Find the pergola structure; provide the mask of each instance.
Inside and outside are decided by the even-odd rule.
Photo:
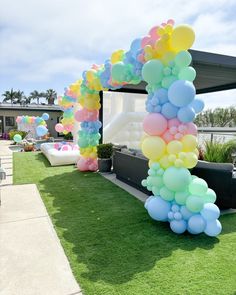
[[[198,94],[214,92],[226,90],[235,89],[236,87],[236,57],[207,52],[200,51],[196,50],[189,50],[192,56],[192,65],[195,69],[197,74],[194,84],[196,88],[196,93]],[[110,91],[128,93],[148,94],[145,88],[147,84],[144,82],[142,82],[137,85],[130,84],[116,90],[108,90]],[[103,90],[100,93],[100,99],[101,107],[100,112],[99,119],[103,124]],[[103,134],[103,128],[100,129],[101,137],[100,142],[102,142]]]

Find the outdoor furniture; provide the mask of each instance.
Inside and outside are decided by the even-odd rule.
[[[75,150],[63,151],[58,150],[54,148],[54,143],[42,143],[40,147],[41,150],[52,166],[57,166],[74,164],[77,163],[80,157],[80,155],[79,150]]]
[[[212,163],[201,161],[199,161],[196,167],[191,170],[191,174],[203,178],[208,184],[209,188],[213,189],[216,192],[217,196],[216,204],[222,209],[227,208],[236,208],[236,174],[233,169],[235,167],[231,164]],[[142,187],[141,182],[142,180],[147,178],[148,173],[148,159],[144,157],[140,151],[122,149],[124,150],[114,152],[113,161],[113,170],[116,174],[116,178],[124,182],[149,195],[153,193],[146,190],[146,188]]]

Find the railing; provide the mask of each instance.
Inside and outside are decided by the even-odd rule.
[[[198,130],[199,134],[210,134],[210,138],[211,142],[213,141],[214,137],[215,134],[220,135],[227,135],[236,136],[236,128],[234,127],[198,127]]]

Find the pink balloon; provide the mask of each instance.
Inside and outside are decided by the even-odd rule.
[[[141,47],[143,48],[147,45],[149,44],[150,38],[152,36],[149,35],[147,36],[146,36],[142,39],[141,43]]]
[[[173,118],[173,119],[168,120],[168,126],[169,128],[173,127],[177,127],[181,124],[179,120],[177,118]]]
[[[85,108],[81,110],[80,110],[75,113],[75,120],[79,122],[88,121],[96,121],[98,118],[99,112],[96,110],[90,111]]]
[[[168,130],[162,135],[162,139],[167,143],[168,143],[173,140],[174,140],[174,136],[171,134],[170,133]]]
[[[167,127],[167,122],[166,118],[162,115],[158,113],[152,113],[145,116],[143,123],[143,128],[146,133],[150,135],[160,135],[164,133],[166,131]]]
[[[70,145],[63,145],[61,149],[61,151],[71,151],[72,149]]]
[[[178,126],[178,131],[182,134],[186,134],[188,129],[189,128],[185,125],[187,124],[182,124]]]
[[[64,125],[64,129],[69,132],[71,132],[73,129],[73,125],[71,124],[67,124],[69,125]]]
[[[73,148],[71,149],[75,150],[79,150],[79,149],[78,145],[73,145]]]
[[[77,168],[81,171],[96,171],[98,167],[97,166],[97,161],[96,159],[86,158],[81,157],[77,163]]]
[[[61,132],[65,131],[64,130],[64,126],[60,123],[59,123],[55,125],[55,130],[60,133]]]
[[[182,139],[183,135],[184,134],[178,133],[177,132],[174,136],[175,139],[178,140]]]
[[[157,30],[159,27],[160,26],[155,26],[151,28],[149,32],[149,36],[150,35],[152,39],[157,40],[159,37],[158,33],[157,35]]]
[[[54,149],[59,150],[60,146],[59,143],[55,143],[54,145]]]
[[[187,128],[187,132],[190,134],[195,135],[197,135],[197,126],[193,123],[191,122],[186,124]]]
[[[174,135],[178,132],[178,128],[175,126],[174,126],[170,128],[169,129],[170,134]]]

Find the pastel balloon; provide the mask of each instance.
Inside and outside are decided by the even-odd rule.
[[[208,189],[208,185],[207,185],[206,181],[200,178],[197,177],[192,180],[192,181],[189,185],[189,192],[193,195],[195,195],[204,196]]]
[[[178,204],[183,205],[187,204],[186,203],[186,201],[189,195],[189,192],[187,191],[178,191],[180,192],[176,192],[175,195],[175,200]]]
[[[22,140],[22,136],[19,134],[15,134],[13,138],[13,140],[17,143],[21,142]]]
[[[216,200],[216,194],[212,189],[208,188],[208,189],[204,196],[204,200],[207,204],[208,202],[210,203],[214,203]]]
[[[173,118],[173,119],[168,120],[168,128],[174,127],[178,127],[181,123],[177,118]]]
[[[39,125],[36,129],[36,131],[37,135],[41,137],[42,136],[46,135],[48,131],[48,130],[45,126],[41,125]]]
[[[197,213],[201,211],[203,207],[204,203],[203,199],[200,197],[191,195],[191,197],[190,195],[186,201],[186,205],[187,209],[195,213]]]
[[[186,206],[181,206],[180,210],[180,214],[181,213],[184,220],[189,220],[190,217],[194,215],[194,213],[188,210]]]
[[[49,114],[47,113],[43,113],[42,118],[44,120],[48,120],[49,118]]]
[[[61,124],[59,123],[55,125],[55,130],[60,133],[61,132],[65,131],[64,130],[64,126]]]
[[[195,34],[193,30],[190,26],[186,25],[179,25],[174,29],[172,33],[170,42],[171,46],[175,51],[188,50],[192,45],[195,39]]]
[[[186,188],[189,184],[191,180],[191,175],[188,169],[184,168],[182,168],[170,167],[166,169],[163,176],[163,180],[166,187],[171,190],[176,192],[185,190]]]
[[[168,217],[168,212],[169,212],[171,207],[170,202],[168,202],[164,200],[160,197],[155,197],[151,199],[150,199],[146,206],[149,214],[154,220],[163,221],[167,221]]]
[[[197,126],[193,123],[191,122],[186,124],[187,130],[187,132],[193,135],[197,135]]]
[[[157,113],[151,113],[153,114],[148,114],[144,119],[143,124],[143,128],[146,133],[150,135],[160,135],[164,133],[166,131],[167,127],[167,122],[166,118],[162,115]]]
[[[174,220],[170,222],[170,227],[173,232],[177,234],[181,234],[185,232],[187,228],[187,224],[185,220]]]
[[[198,234],[202,233],[205,229],[206,227],[206,223],[202,216],[200,214],[196,214],[196,215],[191,216],[188,221],[188,230],[189,230],[191,234]]]
[[[142,143],[142,151],[145,156],[149,159],[153,160],[157,160],[161,158],[164,155],[165,151],[166,145],[163,139],[157,136],[151,136],[146,138],[145,138],[143,142]]]
[[[194,68],[192,67],[184,67],[186,68],[182,68],[179,73],[178,76],[179,79],[183,80],[187,80],[191,82],[196,78],[196,72]]]
[[[176,117],[179,109],[171,103],[170,102],[166,102],[168,103],[165,103],[162,107],[161,113],[168,119],[172,119],[172,118]]]
[[[179,109],[177,116],[180,121],[184,123],[188,123],[194,120],[196,114],[194,110],[194,109],[189,106],[185,106],[187,107],[183,107]]]
[[[183,80],[177,80],[171,85],[168,91],[168,97],[171,103],[176,106],[178,107],[182,107],[186,106],[192,102],[196,94],[196,90],[194,86],[191,82]]]
[[[189,134],[185,135],[184,135],[181,141],[183,145],[183,150],[187,152],[195,151],[193,150],[196,149],[197,145],[197,140],[196,136]]]
[[[175,57],[175,63],[179,68],[183,68],[189,66],[192,60],[192,58],[191,54],[187,51],[180,51]]]
[[[208,203],[204,204],[202,211],[201,209],[201,214],[204,219],[208,221],[214,220],[219,218],[220,214],[220,210],[219,209],[215,204],[211,203]]]
[[[142,69],[142,74],[143,80],[150,84],[156,84],[160,82],[162,80],[163,76],[163,66],[161,62],[158,60],[154,59],[145,63]]]
[[[167,146],[167,152],[170,154],[177,154],[181,152],[183,148],[183,146],[181,142],[176,140],[172,140],[174,141],[169,142]]]
[[[199,99],[194,99],[192,103],[191,102],[191,107],[193,108],[196,113],[200,113],[204,108],[204,104],[203,100]]]
[[[174,140],[174,136],[171,134],[169,130],[167,130],[162,136],[163,140],[167,143],[172,142],[170,141]]]
[[[218,221],[220,220],[211,220],[213,221],[208,221],[204,232],[209,236],[214,237],[220,234],[222,230],[222,226],[220,222]]]

